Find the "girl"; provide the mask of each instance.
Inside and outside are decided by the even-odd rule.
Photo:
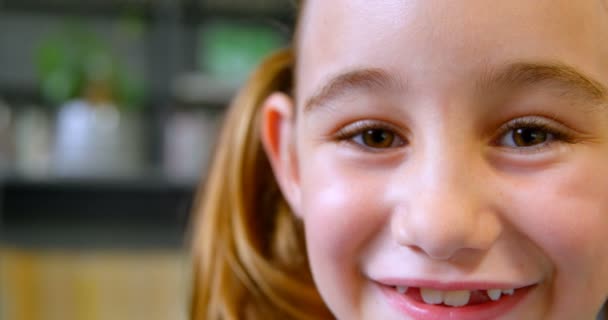
[[[512,319],[594,319],[608,295],[608,0],[536,0],[489,1],[395,0],[309,0],[301,3],[293,47],[274,54],[260,66],[231,108],[196,216],[193,245],[195,268],[192,319]]]

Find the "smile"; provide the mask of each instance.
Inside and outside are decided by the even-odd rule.
[[[438,286],[419,286],[393,285],[385,283],[378,285],[389,303],[399,311],[419,320],[435,320],[439,319],[468,320],[495,319],[508,313],[530,294],[537,285],[519,286],[498,285],[494,287],[490,285],[463,285],[443,287]]]
[[[441,304],[453,307],[460,307],[468,305],[474,305],[484,303],[491,301],[499,301],[503,295],[512,296],[516,289],[512,288],[508,289],[469,290],[455,290],[445,291],[428,288],[410,288],[403,286],[395,286],[394,288],[398,293],[403,294],[412,293],[416,290],[424,303],[435,305]]]

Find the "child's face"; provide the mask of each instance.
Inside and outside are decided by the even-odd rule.
[[[273,159],[278,178],[296,214],[303,219],[311,267],[317,287],[338,319],[471,319],[592,319],[608,295],[608,107],[603,86],[608,84],[608,4],[595,0],[540,0],[484,1],[401,0],[375,1],[357,0],[307,1],[299,36],[295,116],[277,108],[273,109],[284,117],[282,136],[296,141],[292,159],[288,155],[291,150],[283,145]],[[515,289],[513,296],[506,293],[496,302],[491,302],[486,289]],[[422,301],[420,287],[429,303],[433,296],[444,304],[432,305]],[[399,293],[395,286],[409,286],[407,293]],[[445,304],[466,304],[462,307],[450,307]]]

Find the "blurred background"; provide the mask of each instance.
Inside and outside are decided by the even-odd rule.
[[[77,319],[186,319],[190,271],[187,243],[187,224],[196,186],[204,178],[210,154],[227,105],[239,86],[264,54],[289,42],[295,11],[291,0],[0,0],[0,320]]]

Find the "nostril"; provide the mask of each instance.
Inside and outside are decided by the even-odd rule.
[[[421,248],[417,246],[409,246],[411,250],[415,252],[416,253],[422,254],[426,254],[426,252]]]

